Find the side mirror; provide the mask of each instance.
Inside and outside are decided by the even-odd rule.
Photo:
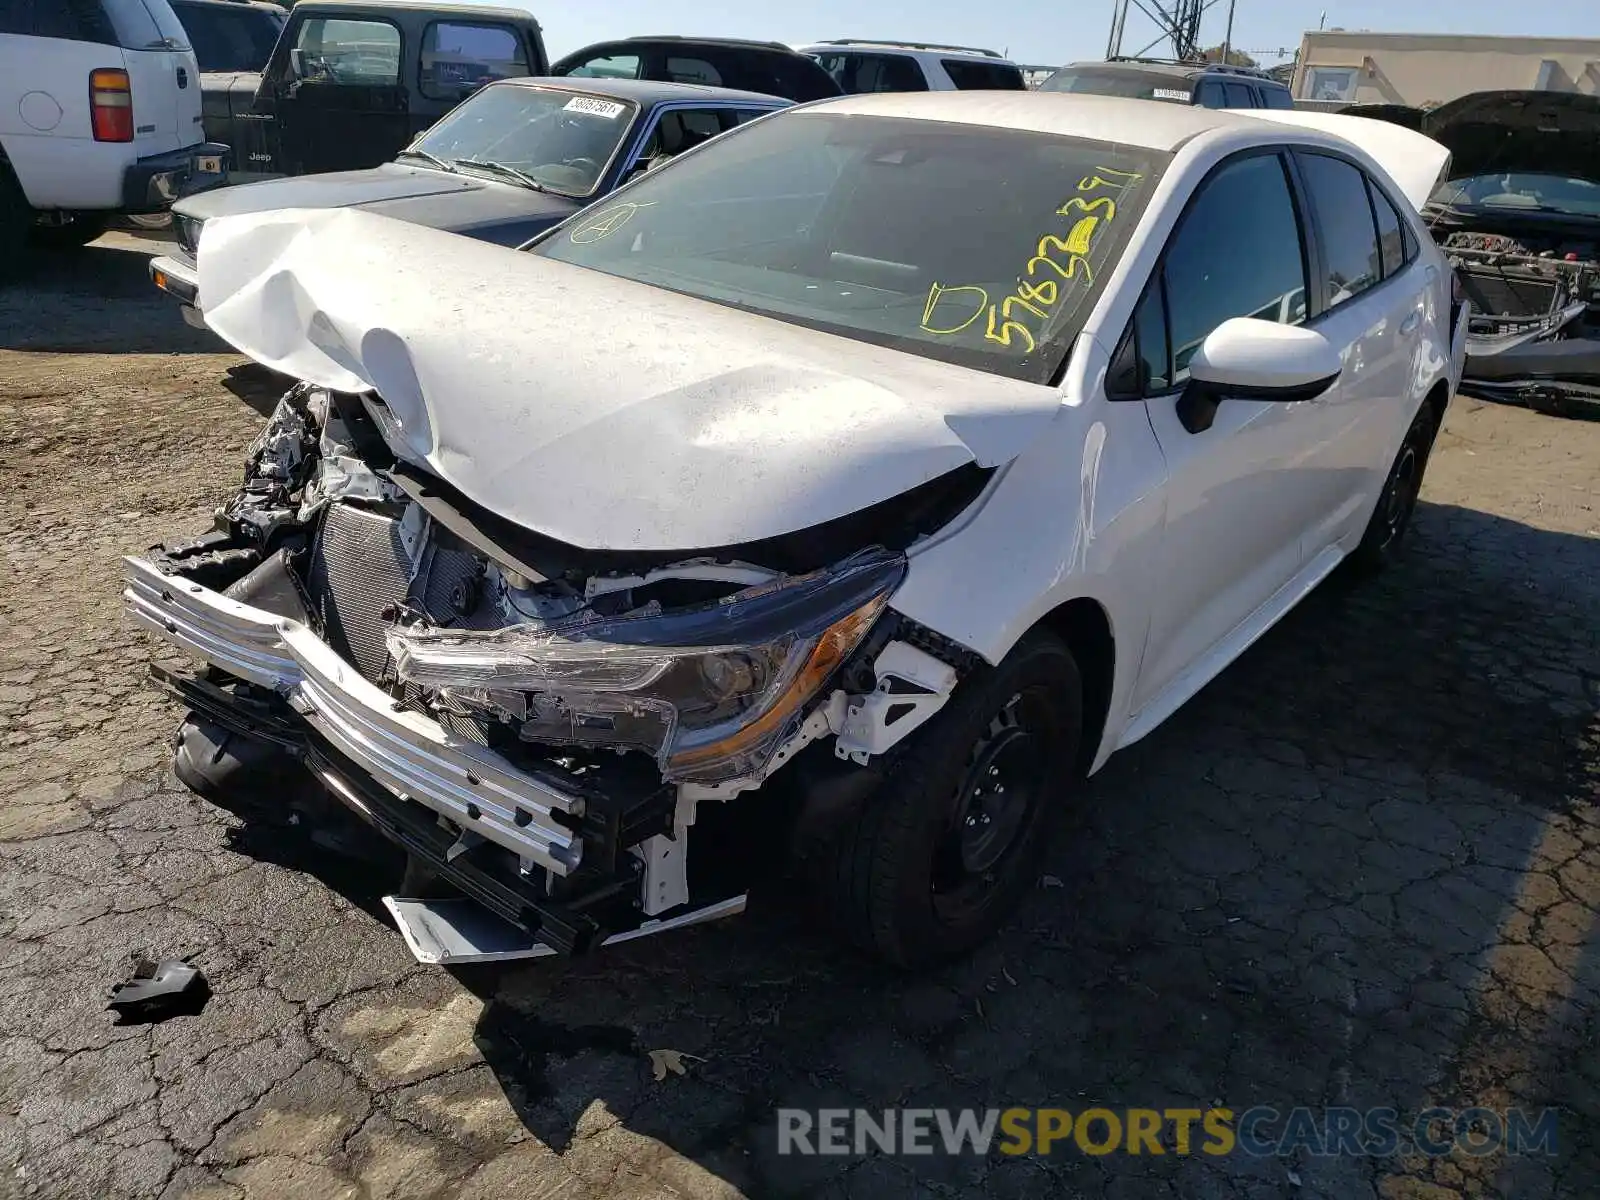
[[[1210,427],[1222,399],[1262,400],[1283,403],[1310,401],[1323,394],[1339,377],[1343,364],[1338,350],[1322,334],[1310,329],[1254,318],[1240,317],[1227,320],[1211,332],[1189,361],[1190,381],[1178,403],[1177,413],[1188,432],[1199,433]]]

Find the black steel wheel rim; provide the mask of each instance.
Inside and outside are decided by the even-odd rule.
[[[1416,499],[1420,484],[1420,463],[1416,448],[1408,442],[1403,447],[1390,481],[1384,500],[1384,536],[1382,544],[1385,548],[1397,541],[1405,527],[1407,519]]]
[[[1018,852],[1045,780],[1049,756],[1046,745],[1046,705],[1041,698],[1018,693],[993,720],[972,748],[946,825],[936,846],[931,885],[936,904],[960,906],[982,898],[1003,874],[1007,860]]]

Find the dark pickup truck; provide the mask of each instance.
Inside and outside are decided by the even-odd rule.
[[[303,0],[290,10],[263,70],[202,72],[205,137],[231,147],[229,183],[337,170],[367,169],[389,161],[422,131],[483,84],[497,79],[544,74],[548,64],[538,23],[525,10],[407,0]]]

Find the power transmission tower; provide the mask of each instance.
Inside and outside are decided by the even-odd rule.
[[[1114,0],[1114,12],[1107,53],[1108,58],[1122,55],[1124,34],[1130,6],[1142,13],[1160,31],[1156,37],[1131,57],[1143,57],[1166,42],[1171,44],[1171,57],[1181,60],[1197,59],[1201,56],[1200,29],[1203,15],[1220,0]]]

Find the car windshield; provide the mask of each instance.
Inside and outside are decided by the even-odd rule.
[[[1511,211],[1542,212],[1585,217],[1600,217],[1600,182],[1556,174],[1530,173],[1498,173],[1453,180],[1437,190],[1431,202],[1451,207],[1478,207]]]
[[[798,110],[750,124],[658,170],[529,249],[532,253],[828,332],[1025,380],[1048,383],[1055,376],[1171,156],[1121,145],[992,127]]]
[[[1190,80],[1180,76],[1147,71],[1100,68],[1062,68],[1041,84],[1039,90],[1158,100],[1187,104],[1191,103],[1193,90]]]
[[[451,111],[414,144],[413,149],[455,165],[482,163],[509,167],[550,190],[575,197],[589,196],[598,186],[639,110],[634,102],[563,89],[512,84],[489,85]]]

